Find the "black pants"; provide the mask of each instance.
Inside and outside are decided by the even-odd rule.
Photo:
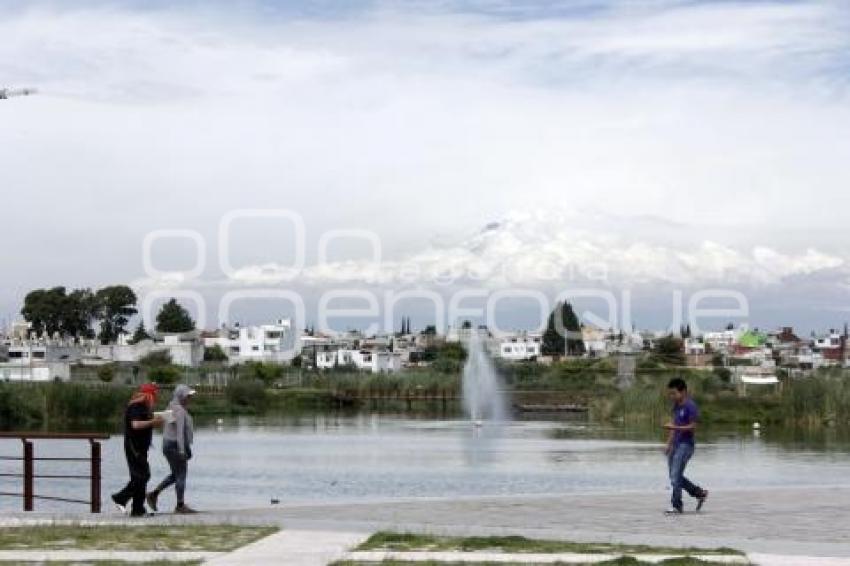
[[[125,444],[125,454],[129,468],[130,480],[124,488],[113,496],[118,503],[125,505],[132,499],[132,504],[131,515],[140,515],[146,512],[144,505],[146,492],[146,487],[151,475],[147,457],[148,450],[136,451],[130,444]]]

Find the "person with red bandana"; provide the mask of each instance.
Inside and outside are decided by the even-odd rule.
[[[122,512],[126,512],[127,504],[132,500],[130,515],[134,517],[143,517],[149,515],[144,506],[147,483],[151,476],[148,460],[148,451],[151,445],[153,429],[163,423],[162,417],[152,415],[159,389],[155,383],[147,383],[140,386],[139,390],[132,396],[125,410],[124,421],[124,449],[130,476],[129,482],[122,490],[112,495],[112,500]]]

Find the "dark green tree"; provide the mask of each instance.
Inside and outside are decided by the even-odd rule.
[[[140,342],[151,338],[146,329],[143,321],[140,321],[135,330],[130,340],[130,344],[136,344]]]
[[[558,302],[549,316],[546,329],[543,335],[542,354],[552,356],[567,355],[574,356],[583,354],[585,350],[584,343],[581,337],[581,329],[579,321],[570,303]]]
[[[657,340],[652,350],[651,358],[656,361],[668,365],[685,365],[684,345],[682,340],[671,334]]]
[[[107,344],[115,342],[121,334],[126,333],[126,326],[130,318],[138,312],[135,307],[137,299],[136,295],[132,289],[125,285],[116,285],[102,288],[95,295],[98,317],[100,321],[100,331],[98,336],[102,344]]]
[[[211,362],[220,363],[229,360],[225,352],[220,345],[216,344],[211,347],[205,348],[204,353],[204,358],[203,358],[205,362]]]
[[[178,333],[189,332],[195,329],[195,324],[188,311],[177,302],[174,297],[163,305],[157,316],[156,331],[162,333]]]
[[[98,308],[96,296],[90,289],[76,289],[67,295],[63,305],[62,324],[62,333],[67,336],[73,336],[77,338],[91,338],[95,335],[92,329],[92,324],[98,313]]]
[[[92,337],[91,324],[96,314],[96,305],[94,294],[88,289],[77,289],[68,294],[64,286],[58,286],[50,289],[40,289],[29,292],[25,297],[21,313],[25,320],[31,323],[33,331],[40,334],[46,332],[51,335],[55,333],[80,338]]]

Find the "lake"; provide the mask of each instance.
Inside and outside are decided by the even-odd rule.
[[[198,427],[186,501],[202,509],[268,507],[272,498],[285,502],[327,500],[566,493],[580,491],[656,490],[666,488],[666,460],[662,453],[663,433],[653,430],[632,430],[580,421],[515,421],[502,426],[486,425],[476,429],[466,420],[414,418],[381,414],[335,415],[312,414],[282,418],[235,417]],[[689,469],[689,477],[709,488],[850,485],[850,439],[833,431],[808,433],[766,428],[759,432],[739,429],[701,431],[696,456]],[[104,501],[127,480],[120,435],[104,443],[103,485]],[[87,496],[87,481],[37,480],[36,494]],[[87,446],[82,442],[36,441],[36,456],[87,455]],[[37,473],[86,473],[86,465],[37,461]],[[168,472],[157,434],[150,459],[155,482]],[[36,510],[84,509],[84,507],[36,500]],[[0,455],[20,455],[20,441],[0,442]],[[1,477],[0,491],[20,491],[20,479]],[[20,501],[3,496],[0,500],[2,508],[20,509]],[[20,462],[2,461],[2,472],[19,471]],[[163,495],[160,507],[170,509],[174,495]]]

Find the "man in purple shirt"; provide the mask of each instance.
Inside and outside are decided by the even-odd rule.
[[[682,492],[683,488],[689,495],[697,500],[696,511],[700,510],[705,502],[708,495],[708,491],[697,486],[684,476],[684,471],[695,450],[694,432],[699,420],[699,411],[695,402],[689,397],[686,382],[680,378],[673,378],[668,384],[668,394],[673,403],[673,420],[663,426],[668,432],[668,439],[665,453],[668,457],[668,465],[672,491],[671,506],[667,511],[668,514],[679,514],[683,512]]]

